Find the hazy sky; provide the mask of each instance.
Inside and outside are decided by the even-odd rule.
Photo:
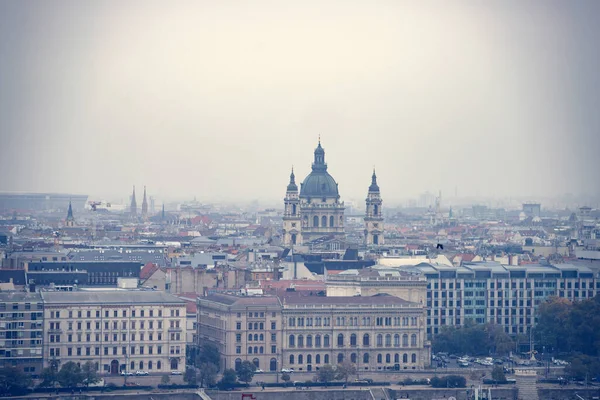
[[[600,1],[348,1],[3,1],[0,7],[0,191],[60,191],[126,198],[134,184],[139,188],[145,184],[157,199],[196,195],[199,199],[282,200],[292,163],[300,182],[309,171],[319,133],[331,174],[338,182],[342,197],[364,199],[375,164],[384,200],[393,201],[428,191],[488,196],[543,196],[566,193],[599,193],[600,109]]]

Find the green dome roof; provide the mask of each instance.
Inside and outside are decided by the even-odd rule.
[[[324,160],[325,153],[319,141],[318,145],[314,152],[314,161],[312,165],[312,171],[304,180],[301,185],[300,194],[300,198],[339,198],[338,186],[334,179],[327,171],[327,165]]]

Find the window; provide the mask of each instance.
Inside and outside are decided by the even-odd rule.
[[[400,345],[400,336],[399,334],[395,334],[394,337],[394,345],[395,347],[399,347]]]
[[[325,347],[329,347],[330,345],[330,339],[329,335],[324,335],[323,340],[323,346]]]
[[[404,334],[402,338],[402,346],[404,347],[408,347],[408,335],[406,334]]]
[[[364,334],[363,339],[363,346],[369,346],[370,344],[370,339],[369,334]]]
[[[382,334],[378,334],[377,337],[377,346],[379,347],[383,346],[383,336]]]
[[[385,339],[385,344],[387,347],[391,347],[391,334],[386,334]]]
[[[313,345],[312,335],[308,335],[306,338],[306,347],[312,347]]]
[[[321,347],[321,337],[320,335],[316,335],[315,338],[315,347]]]
[[[416,363],[417,359],[417,357],[415,353],[414,352],[411,356],[411,361],[412,363]]]
[[[351,334],[350,339],[350,345],[352,346],[356,346],[357,344],[356,334]]]
[[[382,363],[383,361],[382,354],[378,354],[377,357],[377,363]]]
[[[276,322],[271,322],[271,330],[275,330],[276,328]]]
[[[412,347],[416,347],[417,345],[417,336],[416,334],[412,334],[411,337],[411,345]]]
[[[340,347],[344,346],[344,335],[340,333],[337,338],[337,346]]]
[[[293,354],[289,356],[289,364],[294,364],[294,361],[295,359]]]
[[[304,337],[301,335],[299,335],[298,338],[298,347],[304,347]]]
[[[271,353],[274,354],[277,352],[276,346],[271,346]]]
[[[363,358],[363,362],[364,364],[368,364],[369,362],[369,355],[368,353],[364,353]]]
[[[329,364],[329,354],[325,354],[324,357],[324,364]]]
[[[294,335],[290,335],[289,338],[289,347],[295,347],[295,337]]]

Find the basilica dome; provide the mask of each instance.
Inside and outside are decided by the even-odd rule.
[[[312,171],[304,180],[301,185],[300,194],[300,198],[339,198],[338,186],[334,179],[327,171],[327,165],[324,161],[324,150],[319,142],[318,146],[315,150],[314,155],[314,161],[312,167]]]

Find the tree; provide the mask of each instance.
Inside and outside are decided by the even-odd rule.
[[[88,361],[82,366],[81,371],[83,378],[83,382],[87,386],[94,384],[100,381],[100,377],[99,377],[94,363],[90,361]]]
[[[506,378],[502,366],[497,365],[493,367],[492,374],[491,373],[492,378],[494,381],[502,383],[502,382],[506,382]]]
[[[322,383],[326,383],[330,382],[334,380],[336,376],[336,372],[332,366],[328,364],[324,364],[319,370],[316,375],[317,381]]]
[[[15,367],[4,367],[0,369],[0,393],[14,396],[26,394],[29,388],[32,384],[32,380],[31,377]]]
[[[217,368],[217,372],[220,368],[220,352],[218,348],[214,344],[210,343],[204,343],[201,347],[199,351],[198,357],[196,357],[197,366],[205,363],[213,363]]]
[[[58,379],[57,378],[57,372],[55,368],[53,367],[48,367],[43,369],[40,375],[40,379],[43,381],[38,385],[41,387],[54,387],[56,384]]]
[[[576,380],[580,380],[596,378],[600,375],[600,362],[596,357],[581,354],[573,356],[570,360],[570,362],[565,368],[565,373],[570,377]]]
[[[164,385],[169,385],[170,383],[170,376],[168,375],[163,375],[161,379],[161,384]]]
[[[239,380],[246,383],[247,384],[252,380],[256,370],[256,367],[252,362],[248,361],[243,361],[240,365],[237,372],[237,376]]]
[[[74,362],[70,361],[63,365],[58,373],[57,378],[58,381],[62,387],[75,387],[82,383],[84,379],[83,374],[79,365]]]
[[[349,377],[357,374],[357,369],[355,364],[348,361],[344,361],[340,364],[338,364],[335,371],[336,375],[335,379],[340,380],[344,380],[347,385]]]
[[[216,365],[209,363],[200,364],[198,376],[198,384],[202,387],[211,387],[215,385],[218,370]]]
[[[282,372],[281,379],[285,382],[286,386],[291,379],[291,378],[290,374],[286,372],[284,372],[283,374]]]
[[[443,377],[436,377],[431,378],[431,386],[435,388],[462,388],[466,387],[466,381],[465,377],[457,375],[450,375]]]
[[[221,389],[223,389],[231,387],[236,384],[237,380],[237,375],[235,370],[231,369],[226,369],[223,373],[223,375],[218,385]]]
[[[196,385],[197,381],[197,374],[195,368],[191,367],[188,367],[185,372],[184,376],[183,377],[184,382],[191,385]]]

